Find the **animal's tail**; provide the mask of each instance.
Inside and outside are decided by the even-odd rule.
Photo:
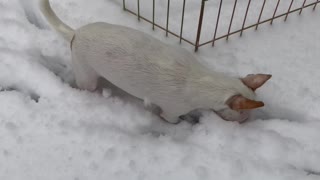
[[[74,30],[70,27],[61,21],[57,16],[52,9],[50,5],[49,0],[40,0],[40,9],[43,14],[46,18],[50,25],[59,33],[68,41],[71,42],[73,38],[74,34]]]

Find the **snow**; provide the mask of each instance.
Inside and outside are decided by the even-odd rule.
[[[223,121],[213,113],[206,113],[199,124],[193,126],[185,122],[175,125],[165,123],[142,108],[140,104],[122,96],[112,96],[109,88],[104,89],[102,95],[73,88],[74,81],[70,59],[69,45],[45,23],[32,0],[0,0],[0,95],[0,180],[38,180],[133,179],[192,179],[246,180],[255,179],[270,179],[277,180],[292,179],[315,180],[320,178],[320,98],[319,93],[320,41],[320,14],[318,9],[314,12],[309,9],[304,10],[301,16],[291,15],[286,23],[276,20],[274,26],[261,26],[257,32],[248,30],[241,39],[234,35],[228,42],[222,41],[217,42],[216,47],[204,46],[195,55],[201,62],[215,70],[225,72],[235,76],[242,76],[252,73],[270,73],[274,76],[265,86],[257,91],[258,98],[265,102],[266,107],[256,111],[252,120],[243,124]],[[121,0],[90,1],[84,0],[52,0],[53,7],[61,19],[71,26],[76,27],[95,21],[102,21],[129,26],[151,34],[167,43],[178,45],[177,39],[165,37],[161,30],[151,31],[150,24],[138,23],[135,17],[122,11]],[[194,51],[184,42],[181,47]],[[198,13],[195,6],[189,17]],[[179,16],[180,11],[172,11],[171,15]],[[183,32],[192,37],[193,33],[187,31]],[[218,4],[213,2],[212,8]],[[187,23],[185,28],[192,26]]]

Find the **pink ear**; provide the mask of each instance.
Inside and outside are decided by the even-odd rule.
[[[254,91],[260,87],[267,81],[272,77],[272,75],[266,74],[249,74],[251,75],[247,75],[245,78],[241,78],[241,80],[246,86],[250,88]]]
[[[231,109],[236,110],[248,110],[257,108],[265,106],[264,105],[264,103],[260,101],[256,101],[248,99],[240,95],[238,95],[231,97],[226,103]]]

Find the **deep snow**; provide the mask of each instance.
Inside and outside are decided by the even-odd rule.
[[[108,89],[105,90],[104,96],[72,88],[74,82],[70,60],[69,45],[47,26],[31,0],[0,0],[0,89],[0,165],[0,180],[40,180],[126,179],[217,179],[221,180],[238,179],[274,179],[320,179],[320,97],[319,93],[320,65],[320,17],[319,8],[314,12],[307,8],[301,16],[292,15],[286,23],[276,21],[274,26],[261,26],[257,32],[246,32],[243,38],[232,37],[228,43],[220,41],[214,49],[209,46],[202,47],[196,55],[200,61],[213,69],[237,76],[243,76],[250,73],[270,73],[274,76],[266,85],[257,92],[259,98],[265,102],[266,106],[256,111],[253,120],[243,124],[223,121],[213,113],[205,114],[200,123],[193,126],[187,123],[176,125],[168,125],[144,110],[139,104],[120,97],[111,97]],[[146,32],[168,43],[179,45],[174,38],[164,38],[163,31],[152,32],[149,24],[136,22],[136,18],[122,11],[121,0],[51,0],[54,9],[62,20],[74,28],[95,21],[102,21],[129,26]],[[192,51],[192,48],[184,43],[180,46]],[[172,12],[172,16],[179,15],[180,11]]]

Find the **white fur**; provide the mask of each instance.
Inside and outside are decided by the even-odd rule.
[[[68,26],[62,23],[53,12],[50,7],[48,0],[41,0],[42,11],[54,28],[70,41],[74,35],[72,43],[72,57],[77,85],[81,88],[91,90],[95,90],[98,77],[104,77],[118,87],[135,96],[142,99],[147,99],[153,103],[161,107],[162,111],[161,116],[170,122],[174,123],[178,122],[179,116],[198,108],[207,109],[213,109],[217,112],[224,109],[234,112],[224,103],[230,98],[236,95],[241,95],[247,98],[251,99],[255,98],[254,92],[247,87],[237,78],[227,76],[208,69],[200,64],[190,52],[164,43],[142,32],[127,27],[100,22],[86,25],[74,31]]]

